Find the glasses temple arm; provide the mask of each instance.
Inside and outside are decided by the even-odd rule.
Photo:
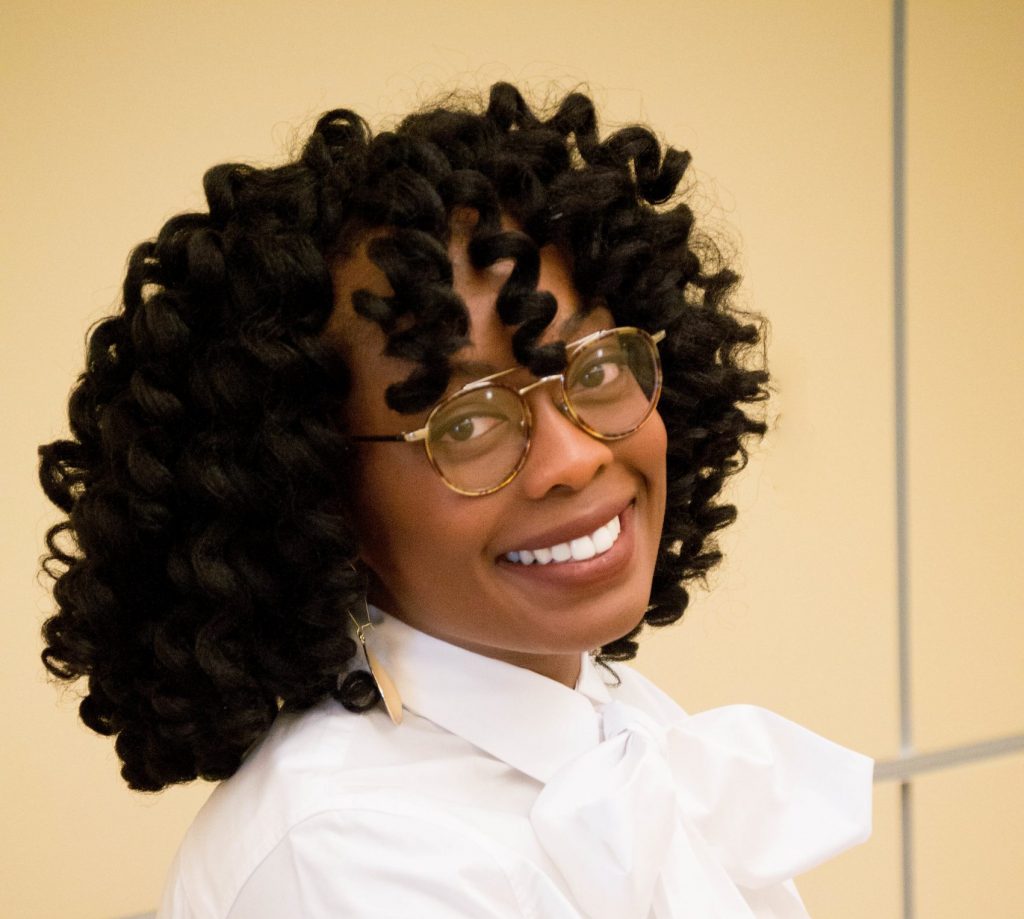
[[[413,431],[390,435],[354,435],[350,437],[350,440],[358,442],[413,442],[423,440],[427,437],[427,427]]]

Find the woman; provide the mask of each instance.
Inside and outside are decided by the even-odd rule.
[[[496,84],[482,113],[453,103],[414,115],[375,138],[357,115],[340,109],[322,117],[297,161],[276,169],[216,166],[204,178],[210,213],[177,216],[131,257],[121,313],[100,323],[90,337],[88,366],[70,400],[71,438],[41,448],[46,494],[69,515],[48,537],[59,611],[44,626],[46,667],[63,679],[89,678],[80,716],[97,732],[114,735],[128,785],[146,791],[197,778],[224,779],[189,831],[170,875],[160,917],[400,916],[405,917],[805,917],[792,877],[867,836],[870,762],[763,710],[738,706],[690,717],[629,667],[642,626],[676,622],[688,601],[685,585],[719,561],[710,536],[736,515],[716,500],[725,478],[744,464],[743,439],[765,430],[742,406],[764,398],[767,375],[740,360],[760,334],[727,307],[735,279],[674,194],[689,159],[636,126],[599,138],[592,103],[575,92],[541,120],[511,85]]]

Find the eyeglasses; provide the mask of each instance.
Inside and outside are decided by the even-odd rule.
[[[472,382],[442,400],[430,412],[423,428],[394,435],[354,436],[352,440],[368,442],[422,442],[431,465],[449,488],[465,496],[489,495],[510,483],[525,463],[530,448],[533,423],[526,395],[543,384],[559,382],[558,408],[574,425],[600,441],[618,441],[637,431],[653,413],[661,393],[662,375],[657,345],[666,336],[663,330],[653,335],[634,327],[619,327],[594,333],[567,345],[567,364],[561,373],[540,378],[519,389],[498,380],[520,369],[515,367]]]

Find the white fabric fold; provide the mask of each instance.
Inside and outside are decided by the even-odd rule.
[[[777,886],[870,836],[871,760],[827,740],[771,712],[754,706],[729,706],[661,725],[638,709],[614,700],[602,708],[603,742],[563,766],[541,791],[530,816],[535,832],[585,914],[593,919],[752,919],[804,919],[807,915],[797,895]]]
[[[401,692],[407,716],[397,728],[381,709],[356,717],[330,699],[302,714],[283,714],[236,774],[213,793],[186,836],[167,886],[160,919],[254,919],[412,916],[421,919],[485,916],[500,919],[808,919],[791,877],[868,836],[870,821],[871,762],[760,708],[733,706],[691,716],[628,665],[601,668],[585,654],[575,689],[427,635],[372,608],[369,641]]]

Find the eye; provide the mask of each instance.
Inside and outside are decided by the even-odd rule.
[[[500,415],[478,413],[465,415],[445,421],[438,429],[436,439],[441,441],[456,442],[466,442],[483,436],[505,423],[508,419]]]
[[[514,391],[501,387],[487,387],[473,390],[458,396],[447,403],[430,419],[428,437],[433,449],[461,461],[482,455],[508,441],[509,436],[519,436],[523,418],[521,401]]]
[[[603,360],[593,362],[584,368],[575,381],[576,385],[584,388],[591,389],[609,385],[615,381],[623,371],[623,366],[620,362],[612,360]]]

